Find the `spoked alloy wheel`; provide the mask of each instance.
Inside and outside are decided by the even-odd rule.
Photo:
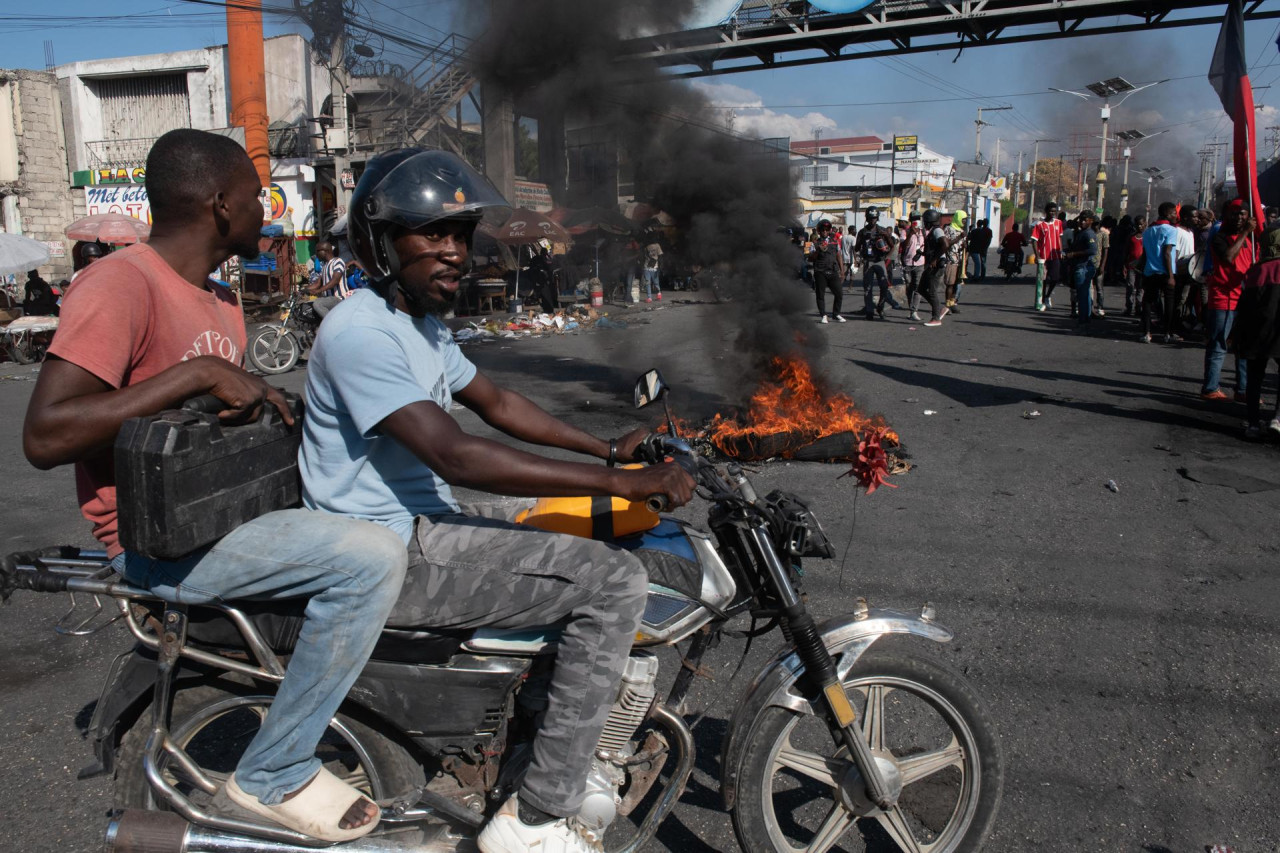
[[[248,346],[248,357],[251,364],[265,374],[281,374],[290,371],[297,363],[301,354],[301,346],[296,336],[289,330],[277,327],[266,327],[254,335]]]
[[[220,788],[233,773],[242,754],[256,734],[270,706],[271,696],[241,694],[208,685],[179,691],[173,708],[171,737],[213,783]],[[365,725],[342,714],[332,719],[315,752],[327,770],[375,800],[393,799],[422,784],[423,771],[401,746]],[[156,809],[157,799],[146,782],[141,759],[151,727],[151,717],[148,709],[123,738],[118,756],[117,806]],[[212,796],[165,754],[161,756],[159,770],[167,781],[197,806],[206,806]]]
[[[928,658],[870,650],[850,671],[843,682],[884,779],[896,797],[896,806],[885,812],[868,800],[863,779],[843,744],[837,747],[823,718],[773,706],[762,713],[744,763],[734,821],[740,845],[751,853],[889,853],[951,853],[980,850],[994,819],[1002,788],[1002,768],[994,730],[971,687],[957,673]]]

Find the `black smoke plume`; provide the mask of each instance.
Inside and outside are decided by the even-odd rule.
[[[635,170],[636,198],[665,212],[675,220],[685,260],[713,273],[725,302],[713,321],[727,327],[707,334],[735,336],[734,356],[717,363],[724,385],[739,394],[755,383],[742,380],[766,367],[774,355],[799,354],[814,364],[826,341],[814,325],[808,292],[795,278],[800,255],[783,229],[793,222],[793,192],[786,151],[767,150],[760,142],[737,137],[721,125],[706,99],[686,83],[665,78],[657,69],[617,60],[627,36],[679,30],[693,0],[495,0],[483,21],[478,21],[477,69],[486,95],[499,88],[512,92],[522,115],[563,112],[570,125],[608,128]],[[612,206],[611,189],[605,190],[599,204]]]

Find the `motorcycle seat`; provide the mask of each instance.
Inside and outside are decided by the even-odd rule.
[[[444,632],[384,628],[371,656],[372,660],[416,664],[436,664],[447,663],[473,631]],[[236,608],[245,614],[270,648],[278,654],[289,654],[295,649],[304,618],[305,599],[279,602],[237,602]],[[236,653],[247,654],[248,650],[240,631],[219,607],[189,607],[187,641],[194,647],[222,654]]]

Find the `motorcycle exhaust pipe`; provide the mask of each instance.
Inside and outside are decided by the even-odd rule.
[[[261,839],[197,827],[174,813],[130,809],[125,811],[108,824],[104,853],[313,853],[324,844],[318,842],[315,848]],[[345,853],[455,853],[459,850],[458,839],[438,839],[415,843],[387,838],[365,838],[324,849]]]

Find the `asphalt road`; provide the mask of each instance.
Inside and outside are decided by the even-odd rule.
[[[853,537],[848,559],[809,567],[810,603],[822,617],[847,612],[858,594],[875,603],[913,609],[930,600],[959,640],[941,653],[971,678],[999,724],[1008,775],[992,851],[1199,851],[1216,842],[1244,851],[1280,850],[1278,714],[1280,449],[1239,441],[1242,404],[1205,404],[1197,398],[1203,351],[1195,346],[1140,345],[1130,321],[1109,316],[1098,337],[1071,336],[1066,311],[1033,314],[1027,284],[967,288],[962,313],[939,329],[910,328],[901,313],[884,322],[813,327],[830,341],[821,366],[834,381],[898,429],[917,467],[871,497],[859,497],[834,466],[795,463],[762,465],[757,477],[764,491],[781,486],[808,496],[839,551]],[[97,850],[112,798],[107,780],[76,781],[93,756],[82,733],[110,659],[129,645],[122,629],[81,640],[55,636],[50,627],[66,606],[62,599],[20,593],[0,615],[0,849],[34,853]],[[466,352],[485,370],[562,416],[608,435],[637,422],[628,401],[634,376],[651,363],[662,366],[682,411],[706,411],[743,390],[734,328],[722,306],[666,304],[623,330],[471,345]],[[8,498],[0,511],[0,548],[89,541],[87,527],[77,516],[70,471],[36,472],[20,456],[20,423],[33,386],[30,368],[0,365],[0,463]],[[715,682],[701,681],[695,699],[709,710],[697,734],[702,753],[694,782],[650,849],[686,852],[736,849],[727,816],[718,811],[715,752],[736,698],[768,648],[756,648],[742,674],[729,681],[740,645],[727,641],[712,659]],[[279,383],[297,391],[304,375],[295,371]],[[457,413],[467,429],[480,429],[473,414]]]

